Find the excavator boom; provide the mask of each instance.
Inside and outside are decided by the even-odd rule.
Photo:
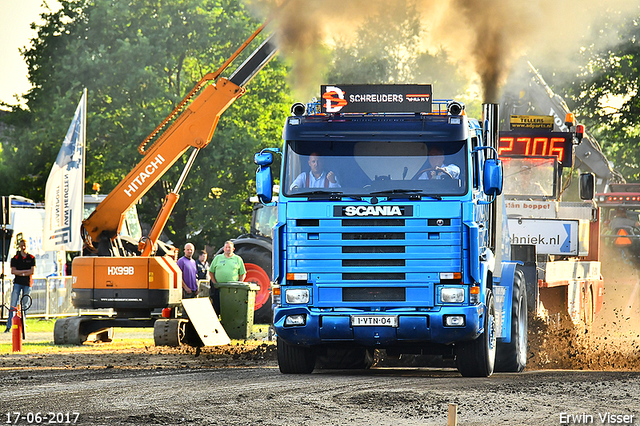
[[[277,50],[269,38],[237,69],[230,79],[220,78],[214,83],[207,85],[201,92],[157,139],[150,148],[144,150],[145,155],[135,168],[130,172],[98,206],[91,216],[83,222],[85,241],[90,245],[103,239],[112,239],[117,236],[122,225],[125,212],[143,196],[190,147],[201,149],[209,144],[221,115],[233,102],[245,92],[244,87],[257,72],[264,67],[275,54]]]

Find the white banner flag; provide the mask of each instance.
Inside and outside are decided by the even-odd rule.
[[[44,250],[55,250],[82,251],[82,239],[80,234],[83,210],[84,186],[84,158],[86,131],[86,89],[85,89],[56,160],[52,167],[46,186],[45,195],[45,222],[43,244]]]

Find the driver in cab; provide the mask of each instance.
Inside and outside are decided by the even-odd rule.
[[[460,174],[460,168],[454,164],[444,165],[445,157],[443,149],[437,145],[429,149],[429,158],[428,156],[429,167],[418,172],[418,179],[422,180],[429,179],[444,179],[448,178],[453,179],[458,179]]]
[[[290,190],[305,188],[334,188],[341,187],[334,172],[332,171],[325,172],[324,167],[324,159],[319,154],[314,152],[309,157],[308,164],[311,171],[301,173],[294,181],[291,185]]]

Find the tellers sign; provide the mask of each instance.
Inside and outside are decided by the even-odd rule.
[[[498,152],[499,156],[507,155],[534,156],[556,156],[563,167],[571,167],[572,163],[573,145],[573,134],[566,132],[529,132],[500,132]]]

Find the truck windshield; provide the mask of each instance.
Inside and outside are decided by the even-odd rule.
[[[504,185],[503,192],[505,196],[520,199],[551,199],[555,198],[556,188],[556,181],[558,166],[556,157],[506,157],[501,157],[504,169]]]
[[[467,192],[467,170],[466,141],[418,142],[394,141],[306,141],[288,141],[286,145],[283,193],[289,196],[299,196],[304,197],[329,195],[356,196],[395,194],[424,195],[429,196],[462,195]]]

